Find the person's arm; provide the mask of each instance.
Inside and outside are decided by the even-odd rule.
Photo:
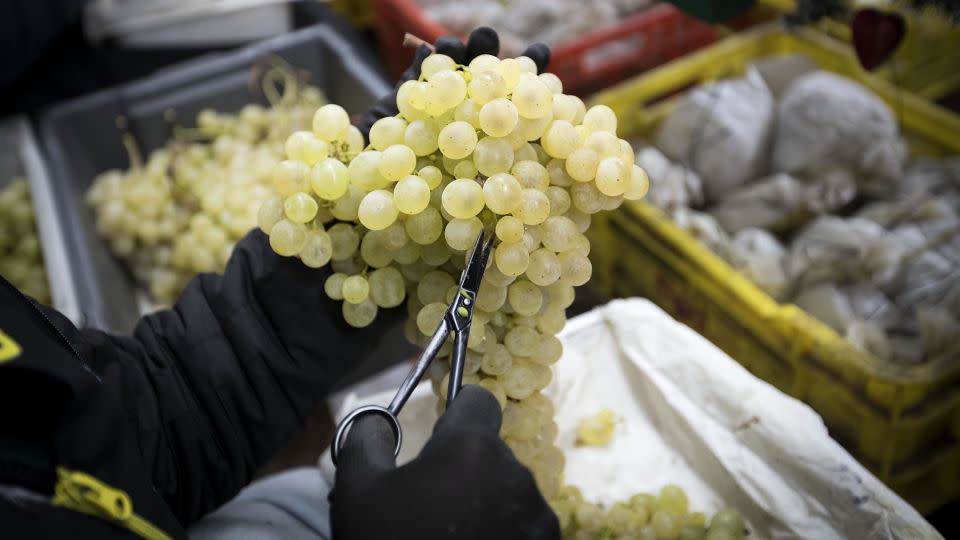
[[[223,275],[203,274],[192,280],[174,308],[143,317],[131,338],[66,327],[70,341],[83,344],[82,351],[96,371],[105,374],[103,392],[123,392],[126,404],[140,423],[142,457],[156,488],[183,523],[187,525],[228,500],[252,479],[254,472],[304,424],[305,416],[333,385],[374,348],[388,325],[400,322],[403,310],[381,311],[375,324],[359,331],[343,322],[340,304],[325,297],[322,286],[329,269],[309,269],[298,260],[275,255],[261,231],[254,231],[238,244]]]

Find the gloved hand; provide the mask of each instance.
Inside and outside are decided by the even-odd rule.
[[[488,54],[496,56],[499,52],[499,37],[493,29],[486,27],[480,27],[471,32],[466,45],[455,36],[449,35],[439,38],[434,46],[436,52],[451,57],[456,63],[465,65],[478,56]],[[383,97],[364,115],[357,125],[366,139],[373,124],[379,119],[390,116],[395,116],[399,111],[396,104],[397,89],[405,82],[419,78],[423,60],[433,52],[425,45],[419,45],[412,64],[403,74],[391,94]],[[532,59],[537,66],[538,73],[543,73],[550,61],[550,49],[542,43],[531,44],[522,54]]]
[[[481,387],[469,385],[464,387],[449,409],[437,422],[433,434],[417,458],[405,465],[396,468],[393,452],[396,442],[387,420],[375,415],[362,416],[351,428],[340,454],[335,484],[330,496],[333,535],[336,540],[441,539],[560,539],[559,521],[538,490],[530,471],[519,462],[498,435],[502,420],[499,405],[491,394]]]

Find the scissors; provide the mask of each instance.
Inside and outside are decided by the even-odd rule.
[[[349,428],[359,417],[369,414],[380,415],[388,420],[396,440],[394,455],[398,455],[402,444],[401,427],[397,416],[452,332],[454,339],[446,407],[449,407],[461,389],[469,335],[475,301],[488,260],[494,239],[493,235],[484,240],[485,234],[482,230],[460,278],[459,292],[448,308],[443,318],[416,363],[400,386],[389,406],[369,405],[362,406],[352,411],[338,424],[331,448],[331,456],[335,466]]]

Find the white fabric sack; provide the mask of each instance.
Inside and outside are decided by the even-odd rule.
[[[739,231],[730,242],[732,265],[760,288],[776,299],[782,299],[786,293],[790,284],[784,265],[786,251],[782,244],[771,234],[764,229],[747,228]]]
[[[727,504],[742,511],[756,539],[814,538],[819,540],[844,539],[942,538],[919,514],[871,474],[829,437],[820,417],[807,406],[758,379],[694,331],[677,322],[647,300],[619,300],[571,320],[561,336],[566,350],[547,393],[556,402],[560,446],[566,454],[566,481],[580,487],[587,499],[611,504],[639,492],[654,492],[669,482],[685,488],[693,511],[712,512]],[[405,430],[401,461],[417,452],[436,421],[435,401],[427,384],[421,386],[400,415]],[[573,447],[578,422],[606,407],[622,417],[609,448]],[[394,390],[369,397],[349,396],[339,413],[338,419],[360,404],[389,402]],[[328,455],[321,460],[322,469],[333,478]]]
[[[680,207],[700,207],[704,202],[702,179],[696,173],[680,164],[672,162],[655,147],[646,146],[639,149],[636,154],[636,163],[646,171],[650,180],[650,187],[646,200],[661,209],[670,210]]]
[[[777,107],[776,128],[773,156],[773,170],[795,173],[827,165],[848,166],[865,176],[865,189],[875,196],[887,196],[898,191],[907,152],[899,133],[898,124],[892,112],[880,98],[859,84],[847,78],[828,72],[819,71],[802,76],[794,81],[785,92]]]
[[[691,91],[675,110],[659,127],[654,142],[667,156],[689,166],[701,176],[708,201],[719,201],[727,192],[761,175],[767,167],[767,155],[775,111],[773,96],[757,71],[750,68],[744,78],[726,80],[701,86]]]

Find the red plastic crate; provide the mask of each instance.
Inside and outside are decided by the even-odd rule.
[[[649,9],[626,18],[616,26],[601,28],[574,41],[554,46],[549,71],[556,74],[564,83],[564,92],[583,96],[681,56],[716,41],[718,33],[715,28],[685,14],[669,4],[657,4]],[[381,53],[392,75],[397,78],[411,63],[413,55],[412,49],[402,47],[403,35],[408,32],[430,42],[450,32],[427,17],[415,0],[375,0],[376,19],[375,26]]]

